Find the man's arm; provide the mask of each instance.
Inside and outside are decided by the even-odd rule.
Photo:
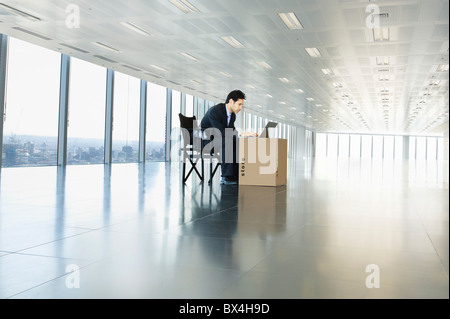
[[[258,134],[254,132],[243,132],[239,134],[241,135],[239,136],[244,137],[258,137]]]

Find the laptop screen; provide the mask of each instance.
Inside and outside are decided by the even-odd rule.
[[[269,138],[269,128],[274,128],[279,124],[275,122],[268,122],[265,128],[261,134],[258,136],[261,138]]]

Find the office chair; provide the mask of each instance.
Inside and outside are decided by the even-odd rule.
[[[183,146],[180,148],[183,153],[183,183],[187,183],[186,182],[194,170],[198,176],[202,182],[203,180],[203,172],[204,172],[202,151],[203,147],[201,137],[197,135],[201,133],[201,130],[197,126],[196,116],[186,117],[180,113],[179,115],[180,123],[180,127],[185,130],[182,130],[183,140]],[[191,164],[191,168],[186,176],[186,159],[188,159]],[[201,159],[202,169],[202,174],[198,171],[196,166]]]

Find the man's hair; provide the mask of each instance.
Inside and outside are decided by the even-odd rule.
[[[246,95],[241,91],[240,90],[237,90],[230,92],[226,100],[226,104],[228,104],[231,99],[235,102],[236,102],[241,99],[245,100],[246,99]]]

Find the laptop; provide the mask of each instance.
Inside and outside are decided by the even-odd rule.
[[[275,122],[268,122],[262,133],[259,136],[259,138],[269,138],[269,128],[277,128],[275,127],[279,124]]]

